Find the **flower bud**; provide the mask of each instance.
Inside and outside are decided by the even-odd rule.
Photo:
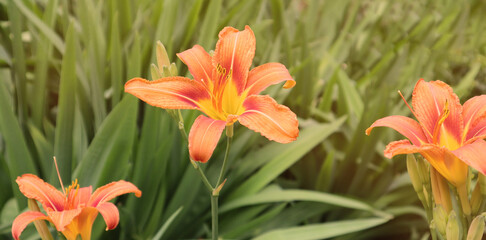
[[[177,76],[178,74],[177,65],[176,67],[175,63],[171,63],[169,67],[169,69],[171,76]]]
[[[436,228],[441,235],[444,236],[446,235],[446,229],[448,220],[447,218],[447,214],[445,210],[442,206],[443,205],[436,205],[433,210],[433,219],[435,223],[436,227]]]
[[[407,169],[411,179],[412,183],[413,186],[416,192],[418,193],[423,191],[423,185],[419,175],[420,175],[419,170],[418,171],[416,160],[413,154],[407,154],[406,162],[407,164]]]
[[[168,66],[167,67],[170,65],[170,61],[166,50],[164,45],[159,41],[157,41],[156,52],[156,56],[157,64],[159,69],[163,69],[164,66]]]
[[[159,70],[155,64],[151,64],[151,67],[150,68],[152,80],[156,80],[162,78],[161,72]]]
[[[427,161],[420,155],[418,155],[416,159],[417,163],[417,168],[419,172],[419,175],[423,184],[425,185],[430,184],[430,180],[429,165]]]
[[[483,236],[484,232],[485,225],[484,218],[482,215],[480,215],[473,219],[468,231],[467,240],[481,240]]]
[[[459,222],[455,212],[453,211],[451,211],[448,217],[447,225],[446,230],[446,239],[449,240],[459,240],[461,235],[460,232],[461,229],[460,228]]]
[[[476,185],[472,193],[471,200],[471,213],[473,216],[478,214],[482,203],[482,199],[480,189],[480,184],[476,184]]]

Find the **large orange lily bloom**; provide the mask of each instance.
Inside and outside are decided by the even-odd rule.
[[[176,55],[187,65],[195,80],[183,77],[168,77],[153,81],[137,78],[132,79],[125,84],[125,91],[132,94],[151,105],[168,109],[198,109],[208,116],[201,115],[196,119],[190,131],[189,138],[189,150],[191,158],[196,161],[206,162],[211,156],[225,127],[231,125],[236,121],[272,140],[283,143],[287,143],[295,140],[299,134],[297,116],[287,107],[279,104],[269,96],[257,95],[270,85],[286,81],[284,88],[290,88],[296,85],[285,66],[279,63],[268,63],[255,68],[249,71],[255,52],[256,43],[254,33],[247,25],[244,31],[239,31],[231,27],[224,28],[219,34],[219,40],[212,56],[199,45]]]
[[[112,203],[108,201],[120,195],[128,193],[135,193],[136,197],[141,197],[141,192],[134,184],[122,180],[105,185],[99,188],[92,194],[92,186],[80,188],[76,181],[63,192],[61,192],[51,185],[34,175],[30,174],[25,174],[15,180],[19,186],[20,191],[27,197],[39,201],[42,205],[47,215],[41,212],[33,211],[28,211],[21,214],[15,219],[12,225],[12,235],[14,239],[18,240],[22,231],[25,229],[28,224],[36,220],[48,220],[69,240],[75,240],[79,234],[83,240],[89,240],[91,237],[91,231],[93,223],[99,211],[107,225],[106,231],[113,229],[118,225],[119,219],[119,213],[117,207]]]
[[[418,122],[410,118],[402,116],[390,116],[377,120],[365,131],[368,135],[374,127],[384,126],[392,128],[409,139],[392,142],[385,149],[385,156],[389,158],[399,154],[420,153],[440,174],[457,187],[462,186],[467,179],[468,165],[486,175],[486,142],[482,139],[486,138],[486,95],[477,96],[470,99],[461,105],[459,99],[450,86],[441,81],[426,82],[421,78],[415,86],[412,97],[412,105],[413,109],[409,107]]]

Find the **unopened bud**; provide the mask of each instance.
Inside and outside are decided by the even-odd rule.
[[[460,227],[458,219],[455,212],[453,211],[451,211],[448,217],[447,225],[446,230],[446,239],[449,240],[459,240],[461,235],[460,232]]]
[[[161,69],[165,66],[167,66],[167,68],[170,64],[170,61],[166,50],[164,45],[159,41],[157,41],[156,52],[156,57],[158,68]]]
[[[425,185],[430,184],[430,180],[429,163],[420,155],[418,155],[416,159],[417,163],[417,168],[419,172],[419,175],[423,184]]]
[[[484,199],[486,196],[486,176],[482,175],[484,174],[478,173],[478,182],[480,185],[480,190],[481,194],[483,197]]]
[[[155,64],[151,64],[151,67],[150,68],[152,80],[156,80],[162,78],[161,72],[159,70]]]
[[[472,193],[471,200],[471,213],[473,216],[478,214],[482,203],[482,199],[480,189],[480,184],[476,184],[476,185]]]
[[[169,69],[169,66],[163,66],[161,72],[162,72],[162,76],[164,77],[168,77],[171,76],[171,73]]]
[[[175,63],[171,63],[169,67],[169,69],[171,76],[177,76],[178,74],[177,65],[176,67]]]
[[[412,183],[413,186],[416,192],[422,191],[423,187],[419,174],[417,166],[416,160],[413,154],[408,154],[407,157],[406,161],[407,165],[407,169],[411,179]]]
[[[442,206],[443,205],[436,205],[433,210],[433,218],[435,222],[438,232],[443,236],[447,235],[446,234],[446,228],[448,220],[447,218],[447,214],[445,210]]]
[[[481,240],[483,236],[484,232],[485,225],[484,218],[482,215],[480,215],[473,219],[468,231],[467,240]]]

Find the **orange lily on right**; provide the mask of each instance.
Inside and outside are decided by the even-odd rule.
[[[407,140],[394,141],[388,144],[384,152],[388,159],[400,154],[419,153],[447,180],[457,187],[466,183],[469,166],[486,175],[486,141],[482,140],[486,138],[486,95],[477,96],[470,99],[461,105],[459,99],[450,86],[441,81],[426,82],[421,78],[415,86],[412,96],[412,108],[407,104],[417,121],[404,116],[389,116],[376,121],[365,131],[368,136],[374,127],[391,127],[409,139]]]

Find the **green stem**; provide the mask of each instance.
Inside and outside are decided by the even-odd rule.
[[[231,147],[232,135],[227,134],[227,142],[225,154],[221,170],[216,184],[216,188],[220,187],[219,186],[222,182],[227,163],[228,155],[229,157],[229,152]],[[233,130],[233,125],[229,126],[227,126],[227,132],[232,132]]]
[[[211,195],[211,204],[212,222],[212,240],[217,240],[218,238],[218,199],[219,195],[215,195],[213,192]]]
[[[458,204],[457,208],[458,212],[457,216],[459,219],[461,223],[462,229],[462,239],[466,239],[468,230],[468,225],[465,213],[464,213],[462,200],[460,194],[455,186],[450,185],[455,196],[456,200]]]
[[[201,178],[201,179],[208,190],[211,194],[214,190],[214,187],[212,186],[204,173],[201,168],[198,162],[194,161],[195,160],[190,159],[191,162],[195,168],[198,172]]]

